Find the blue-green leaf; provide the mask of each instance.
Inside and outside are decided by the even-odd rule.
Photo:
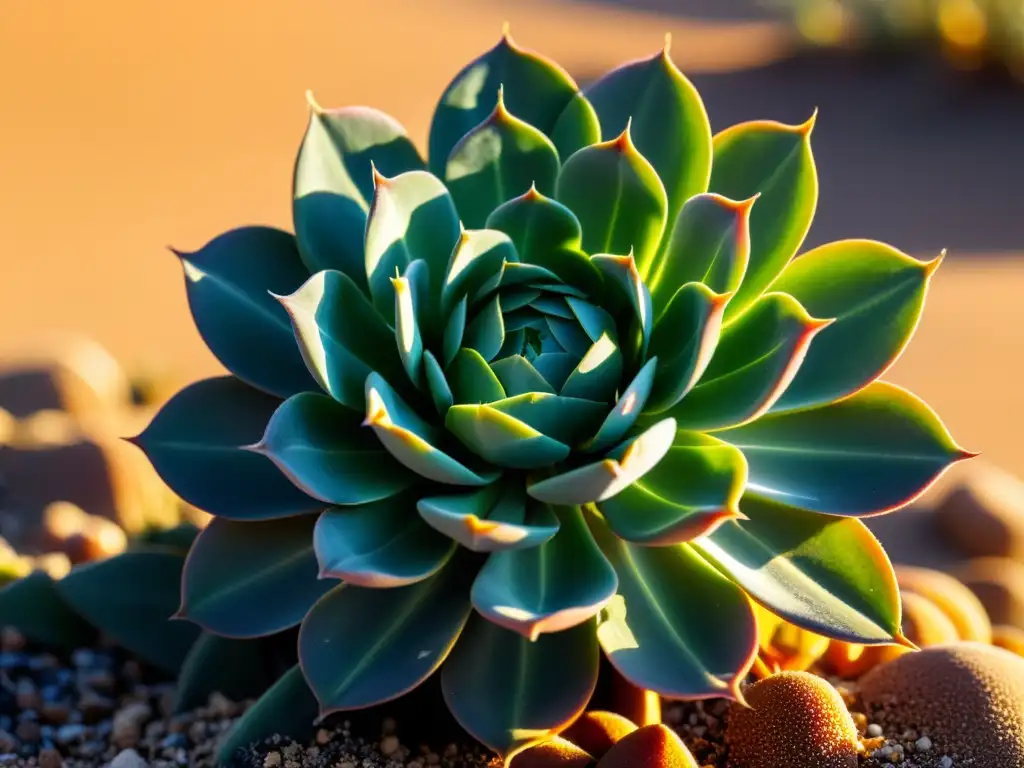
[[[454,402],[453,394],[440,364],[430,350],[426,350],[423,355],[425,376],[428,390],[439,415],[443,418]]]
[[[467,326],[463,340],[463,346],[476,350],[485,361],[490,361],[498,354],[504,342],[505,336],[501,299],[496,295],[481,308]]]
[[[446,316],[454,310],[458,302],[466,297],[474,297],[490,282],[500,279],[505,262],[515,262],[518,258],[515,247],[507,235],[493,228],[476,230],[463,230],[449,260],[442,289],[442,311]]]
[[[486,404],[457,404],[448,410],[445,421],[445,427],[473,452],[492,464],[517,469],[532,469],[550,466],[567,458],[570,452],[569,446],[545,435],[524,422]]]
[[[522,355],[513,354],[498,360],[491,365],[492,370],[498,378],[507,396],[512,397],[528,393],[543,393],[554,394],[554,390],[542,375]]]
[[[69,606],[61,596],[52,577],[44,570],[33,570],[28,574],[5,585],[0,591],[0,612],[5,626],[14,627],[28,639],[51,648],[70,650],[87,645],[96,641],[96,630]]]
[[[472,404],[485,403],[505,398],[505,393],[498,378],[478,351],[470,347],[463,347],[456,355],[445,372],[452,390],[455,404]]]
[[[574,445],[594,433],[607,411],[607,404],[584,399],[541,393],[526,393],[489,403],[490,407],[508,415],[563,443]]]
[[[418,316],[428,304],[426,296],[429,289],[429,277],[425,261],[417,260],[410,263],[401,277],[392,278],[395,295],[395,337],[397,341],[399,354],[410,381],[415,385],[420,386],[422,379],[421,373],[424,351]]]
[[[658,357],[652,357],[644,366],[621,395],[615,405],[602,423],[597,432],[583,447],[587,452],[599,452],[609,449],[624,438],[644,409],[654,381],[658,363]]]
[[[602,402],[609,402],[613,400],[622,380],[623,366],[622,355],[614,341],[607,335],[603,335],[598,341],[594,342],[564,383],[560,393],[564,396]]]

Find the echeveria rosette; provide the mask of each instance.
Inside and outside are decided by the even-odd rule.
[[[737,125],[713,137],[700,97],[664,52],[613,71],[582,92],[560,67],[504,39],[462,71],[445,90],[432,122],[426,163],[396,121],[370,108],[313,109],[294,172],[294,235],[254,226],[230,231],[183,258],[189,299],[199,332],[232,375],[196,382],[169,401],[138,441],[175,492],[216,516],[193,545],[184,573],[182,614],[211,632],[238,638],[268,635],[300,624],[301,671],[325,712],[364,707],[404,694],[439,669],[449,708],[475,737],[507,756],[565,727],[585,707],[596,683],[600,648],[626,679],[669,697],[733,696],[754,660],[758,638],[750,598],[800,627],[861,643],[901,642],[899,593],[886,554],[858,518],[897,508],[917,496],[950,464],[966,456],[924,402],[878,378],[901,352],[916,326],[934,262],[922,262],[874,241],[837,241],[794,258],[809,227],[818,196],[810,128],[762,121]]]

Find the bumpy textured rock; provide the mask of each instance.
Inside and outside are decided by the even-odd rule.
[[[955,578],[945,573],[930,569],[900,565],[895,569],[901,593],[904,597],[910,592],[926,598],[943,612],[952,622],[956,630],[959,640],[968,641],[989,642],[991,638],[991,625],[985,609],[981,602],[969,588]],[[920,645],[915,639],[911,637],[912,641]]]
[[[1007,625],[997,625],[993,627],[992,644],[1021,656],[1024,657],[1024,629]]]
[[[636,730],[638,726],[630,720],[616,713],[601,711],[592,711],[584,714],[563,733],[563,737],[596,758],[601,758],[619,741]]]
[[[957,765],[975,765],[987,768],[1018,768],[1024,764],[1024,659],[999,648],[978,643],[956,643],[905,655],[868,673],[861,681],[860,689],[870,719],[884,726],[886,731],[913,729],[929,736],[936,754],[950,755]]]
[[[962,482],[939,503],[935,511],[936,524],[950,544],[969,557],[1002,556],[1024,559],[1024,481],[998,467],[975,462]]]
[[[510,768],[583,768],[595,764],[592,756],[578,746],[564,738],[559,737],[521,752],[510,761]]]
[[[978,558],[967,563],[958,570],[958,575],[963,582],[980,600],[993,623],[1009,625],[1024,629],[1024,564],[1007,558]]]
[[[729,746],[729,768],[777,768],[791,765],[795,756],[799,756],[801,768],[856,768],[859,743],[857,729],[838,691],[822,678],[805,672],[782,672],[759,681],[744,691],[749,708],[737,703],[730,708],[725,740]]]
[[[698,768],[698,765],[677,734],[663,724],[652,724],[640,728],[619,741],[597,764],[597,768],[685,768]]]

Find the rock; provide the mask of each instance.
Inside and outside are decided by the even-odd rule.
[[[623,716],[611,712],[594,711],[583,714],[561,735],[566,739],[598,759],[602,757],[620,740],[637,729],[637,725]]]
[[[955,487],[940,501],[935,510],[935,521],[938,529],[949,543],[957,548],[964,555],[970,557],[1003,556],[1024,559],[1024,482],[1003,469],[975,460],[959,485]]]
[[[52,748],[43,748],[39,753],[37,760],[39,768],[62,768],[64,761],[59,751]]]
[[[731,706],[725,736],[730,752],[730,768],[776,768],[781,765],[789,765],[793,756],[800,755],[802,768],[857,768],[859,743],[856,726],[839,692],[822,678],[806,672],[782,672],[762,679],[744,691],[749,707],[737,702]]]
[[[574,744],[561,737],[557,737],[551,740],[530,748],[513,757],[509,768],[586,768],[595,764],[592,756]],[[427,764],[432,764],[428,756]]]
[[[1021,656],[1024,657],[1024,629],[1006,625],[995,625],[993,629],[992,644]]]
[[[16,627],[3,627],[0,631],[0,650],[7,652],[18,652],[23,650],[27,642],[25,637]]]
[[[1004,558],[989,557],[970,560],[959,568],[956,573],[961,580],[979,599],[994,624],[1004,624],[1024,629],[1024,563]]]
[[[987,643],[991,638],[991,625],[984,607],[975,594],[965,585],[952,576],[936,570],[902,565],[897,565],[895,569],[901,594],[914,593],[927,599],[941,610],[952,622],[956,629],[959,640]]]
[[[678,735],[666,726],[661,724],[651,724],[640,728],[621,739],[598,763],[597,768],[633,768],[640,766],[647,768],[698,768],[698,765]]]
[[[883,724],[887,732],[902,732],[908,729],[927,734],[933,744],[931,754],[957,756],[957,764],[984,766],[988,768],[1018,768],[1024,764],[1024,659],[999,648],[972,642],[963,642],[907,654],[868,673],[860,682],[860,689],[870,720]]]
[[[138,743],[144,726],[152,716],[152,708],[144,702],[134,702],[126,705],[114,714],[112,722],[112,739],[115,745],[122,748],[132,747]]]
[[[148,764],[146,760],[142,758],[136,750],[130,748],[123,750],[116,755],[109,765],[109,768],[148,768]]]

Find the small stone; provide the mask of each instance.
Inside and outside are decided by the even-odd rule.
[[[80,724],[69,724],[64,725],[57,729],[56,734],[56,739],[58,743],[66,745],[75,742],[80,741],[86,735],[86,727]]]
[[[208,706],[213,716],[218,718],[227,717],[232,717],[237,714],[238,708],[236,704],[219,692],[214,692],[210,694],[208,701]]]
[[[943,756],[939,762],[939,768],[953,768],[953,759],[948,756]]]
[[[932,742],[927,736],[923,736],[916,740],[915,744],[916,750],[924,752],[929,751],[932,747]]]
[[[327,730],[323,728],[319,728],[317,732],[315,738],[317,744],[321,746],[325,746],[330,742],[331,738],[331,733]]]
[[[188,738],[195,744],[199,744],[206,738],[208,731],[207,723],[204,721],[196,721],[188,728]]]
[[[14,752],[18,749],[19,745],[16,739],[10,734],[0,730],[0,753],[9,753]]]
[[[15,734],[20,741],[24,742],[36,742],[40,739],[41,731],[39,724],[32,720],[26,720],[19,723],[16,729]]]
[[[263,763],[264,768],[276,768],[277,766],[281,766],[283,761],[280,752],[272,751],[265,756]]]
[[[63,764],[63,758],[58,750],[51,748],[43,748],[40,752],[37,758],[39,768],[62,768]]]
[[[71,711],[70,704],[66,701],[57,701],[53,702],[48,702],[43,704],[40,711],[43,718],[51,723],[58,725],[66,723],[70,715]]]
[[[26,638],[16,627],[4,626],[0,632],[0,650],[11,652],[21,651],[26,646]]]
[[[108,768],[148,768],[148,764],[146,760],[142,758],[135,749],[128,748],[123,750],[117,754],[111,762]]]
[[[35,710],[40,708],[43,702],[41,694],[33,681],[24,677],[17,683],[16,690],[16,704],[19,709],[24,710]]]
[[[882,736],[883,732],[882,728],[879,724],[875,723],[870,723],[867,728],[867,734],[869,737],[876,738]]]
[[[134,702],[122,708],[114,715],[112,737],[115,744],[122,748],[134,746],[138,742],[143,726],[152,716],[152,708],[144,702]]]
[[[94,666],[96,657],[95,652],[91,649],[85,648],[81,648],[73,651],[71,658],[72,664],[79,669],[84,668],[90,668]]]
[[[110,670],[97,670],[84,676],[82,683],[99,692],[111,692],[116,686],[116,678]]]
[[[82,714],[85,720],[89,722],[94,722],[110,714],[114,708],[114,703],[110,698],[103,696],[87,688],[81,695],[77,704],[78,709]]]
[[[393,735],[389,735],[382,740],[380,746],[381,753],[386,756],[389,756],[395,753],[399,747],[399,739]]]
[[[159,749],[178,749],[187,746],[188,740],[186,736],[181,733],[174,733],[168,735],[162,739],[159,745]]]

